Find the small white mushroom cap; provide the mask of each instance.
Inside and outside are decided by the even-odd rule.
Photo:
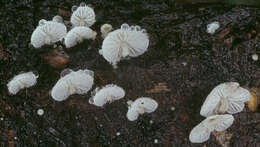
[[[9,82],[7,85],[9,92],[9,93],[14,95],[18,93],[20,89],[28,88],[35,85],[37,82],[38,75],[36,75],[32,72],[27,72],[25,73],[24,73],[17,75],[10,81]]]
[[[210,116],[208,117],[199,124],[193,128],[191,132],[190,131],[189,140],[193,143],[200,143],[204,142],[208,140],[212,131],[223,131],[230,127],[233,124],[234,118],[233,116],[229,114],[224,114],[226,115],[216,115]]]
[[[137,99],[134,102],[130,101],[127,102],[128,106],[129,104],[127,115],[128,120],[133,121],[137,120],[139,115],[141,114],[141,115],[145,113],[150,113],[154,112],[157,108],[158,107],[158,103],[154,100],[152,98],[146,97],[141,97]]]
[[[60,23],[63,23],[63,18],[61,16],[57,15],[53,17],[52,21]]]
[[[109,84],[104,87],[100,89],[98,88],[97,88],[92,92],[92,96],[89,100],[89,103],[100,107],[104,106],[105,104],[109,102],[110,103],[116,100],[118,100],[124,97],[125,96],[125,92],[124,89],[116,85],[112,84]]]
[[[79,27],[74,27],[73,29],[69,31],[64,40],[64,41],[66,48],[69,48],[75,46],[77,44],[82,42],[87,39],[93,39],[93,41],[96,37],[96,35],[97,33],[88,27],[77,26]]]
[[[102,37],[105,38],[109,32],[113,29],[111,24],[103,24],[100,29],[101,33],[102,33]]]
[[[207,97],[201,108],[200,114],[203,116],[207,117],[216,114],[220,114],[227,113],[234,114],[242,111],[244,107],[244,103],[249,100],[250,96],[250,92],[247,90],[239,86],[239,83],[235,82],[226,82],[228,83],[223,83],[214,88]]]
[[[143,29],[142,30],[140,26],[130,26],[127,24],[122,24],[120,29],[118,29],[109,33],[108,34],[103,41],[102,45],[102,49],[99,52],[109,63],[116,67],[116,66],[119,61],[128,57],[136,57],[143,54],[143,53],[147,51],[149,43],[149,38],[146,32],[147,31]]]
[[[83,3],[78,7],[76,8],[75,6],[71,7],[73,8],[72,10],[73,12],[71,17],[70,20],[73,26],[85,26],[89,27],[93,25],[96,22],[95,17],[95,13],[93,9],[93,8],[90,7]]]
[[[72,70],[69,72],[66,71],[67,74],[60,78],[53,88],[52,87],[51,94],[52,98],[57,101],[62,101],[67,99],[70,95],[75,94],[86,94],[92,87],[94,79],[93,74],[94,76],[94,72],[86,69],[87,70],[82,70],[74,71]],[[64,73],[63,71],[62,73]]]
[[[216,22],[213,22],[207,25],[207,33],[212,34],[214,34],[217,29],[219,29],[220,25],[219,22],[215,21]]]
[[[47,21],[43,19],[39,21],[39,24],[32,34],[31,37],[31,43],[35,48],[39,48],[43,46],[44,45],[51,45],[59,41],[66,36],[67,30],[65,25],[64,24],[53,21]]]

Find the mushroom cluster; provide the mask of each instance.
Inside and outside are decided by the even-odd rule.
[[[72,14],[70,18],[71,29],[67,33],[67,24],[60,15],[54,16],[49,22],[44,19],[39,21],[39,24],[33,32],[31,36],[31,44],[36,48],[40,48],[46,45],[52,45],[55,49],[59,40],[67,48],[71,48],[84,41],[90,39],[95,40],[97,33],[90,28],[96,21],[96,16],[94,10],[91,6],[84,3],[82,3],[78,6],[72,6]],[[113,31],[112,25],[108,24],[103,24],[100,29],[103,39],[102,49],[98,52],[109,62],[115,67],[120,60],[130,57],[136,57],[147,51],[149,43],[149,39],[145,29],[143,29],[139,26],[130,26],[127,24],[122,24],[120,29]],[[94,83],[94,72],[87,69],[75,71],[70,69],[66,69],[61,72],[61,76],[50,92],[52,98],[57,101],[64,101],[72,95],[75,94],[86,94],[91,90]],[[121,99],[125,97],[125,90],[122,88],[114,84],[109,84],[101,88],[97,88],[92,92],[92,96],[89,100],[89,103],[102,108],[105,104]],[[154,112],[158,106],[157,102],[149,98],[141,97],[131,104],[128,101],[129,109],[127,115],[128,119],[132,121],[136,120],[139,114]],[[15,76],[7,85],[10,93],[15,94],[21,89],[30,87],[36,84],[36,79],[39,77],[30,72]],[[65,53],[59,44],[59,52]]]
[[[240,87],[239,83],[235,82],[227,82],[219,85],[214,88],[207,97],[201,108],[200,115],[201,115],[207,118],[191,130],[189,138],[192,143],[200,143],[204,142],[208,140],[212,131],[223,131],[230,127],[232,124],[234,120],[234,118],[231,114],[239,113],[240,112],[244,109],[245,103],[246,102],[250,99],[250,93],[247,89]]]

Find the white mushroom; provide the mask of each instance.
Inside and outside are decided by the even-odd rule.
[[[74,27],[73,29],[69,31],[64,40],[64,41],[66,48],[69,48],[74,46],[79,43],[83,42],[83,40],[89,39],[93,39],[93,41],[96,37],[96,35],[97,33],[88,27],[87,27],[77,26],[79,27]]]
[[[118,86],[113,84],[109,84],[102,88],[101,89],[97,88],[92,92],[92,96],[89,100],[89,103],[97,106],[101,107],[107,103],[110,103],[116,100],[118,100],[124,97],[125,95],[125,90]]]
[[[213,22],[207,25],[207,33],[212,34],[214,34],[217,29],[219,29],[220,25],[219,22],[215,21],[216,22]]]
[[[73,12],[70,20],[73,26],[85,26],[89,27],[93,25],[96,22],[95,17],[95,13],[93,9],[94,8],[92,8],[88,6],[84,3],[81,3],[79,7],[73,6],[72,9]]]
[[[62,76],[51,90],[51,95],[54,100],[58,101],[62,101],[67,99],[70,95],[75,94],[86,94],[92,87],[94,79],[93,74],[94,76],[94,72],[86,69],[84,70],[80,70],[76,71],[70,70],[64,70],[66,71],[61,73]]]
[[[214,88],[211,92],[207,97],[201,108],[200,114],[203,116],[207,117],[216,114],[222,114],[227,113],[234,114],[242,111],[244,107],[244,103],[249,100],[250,96],[250,92],[247,90],[239,86],[239,83],[235,82],[226,82],[228,83],[223,83]]]
[[[105,38],[109,32],[113,29],[111,24],[103,24],[100,29],[101,33],[102,33],[102,37]]]
[[[117,63],[121,60],[127,57],[136,57],[142,54],[147,51],[149,43],[149,39],[147,34],[146,31],[139,26],[130,26],[127,24],[122,24],[120,29],[118,29],[109,33],[108,34],[105,38],[102,45],[102,49],[99,52],[106,60],[116,68]]]
[[[210,116],[208,117],[199,124],[193,128],[191,132],[190,131],[189,140],[193,143],[200,143],[204,142],[208,140],[212,131],[223,131],[230,127],[233,124],[234,118],[233,116],[229,114],[224,114],[226,115],[216,115]]]
[[[64,24],[54,21],[47,21],[43,19],[39,21],[39,24],[32,34],[31,37],[31,43],[35,48],[39,48],[43,46],[44,45],[51,45],[59,41],[65,37],[67,32],[66,26]]]
[[[139,115],[141,114],[141,115],[145,113],[150,113],[154,112],[157,108],[158,107],[158,103],[156,101],[151,98],[147,97],[141,97],[137,99],[133,102],[134,101],[128,101],[127,104],[129,105],[127,115],[128,120],[133,121],[137,120]]]
[[[7,85],[9,92],[9,93],[14,95],[18,93],[20,89],[28,88],[35,85],[37,81],[38,75],[36,75],[32,72],[25,72],[27,73],[23,73],[15,76]]]

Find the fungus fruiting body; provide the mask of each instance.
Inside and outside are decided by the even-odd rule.
[[[75,46],[77,44],[82,42],[87,39],[93,39],[93,41],[96,37],[96,32],[89,28],[90,27],[86,27],[78,26],[80,27],[75,27],[71,30],[69,31],[64,40],[64,41],[66,48],[69,48]]]
[[[70,20],[73,26],[85,26],[89,27],[93,25],[96,22],[95,17],[95,13],[93,9],[94,8],[92,8],[88,6],[84,3],[81,3],[79,7],[73,6],[72,9],[73,12]]]
[[[92,87],[94,79],[94,72],[86,69],[84,70],[80,70],[76,71],[70,70],[66,70],[66,72],[62,72],[63,75],[62,76],[51,90],[51,95],[54,100],[58,101],[62,101],[67,99],[70,95],[75,94],[86,94]]]
[[[212,34],[216,33],[215,32],[220,26],[219,22],[215,21],[216,22],[213,22],[207,25],[207,33]]]
[[[106,103],[110,103],[116,100],[118,100],[124,97],[125,96],[125,92],[124,89],[118,86],[113,84],[109,84],[102,88],[101,89],[97,88],[92,93],[93,96],[89,99],[89,103],[100,107],[104,106]]]
[[[38,75],[36,75],[32,72],[25,72],[27,73],[23,73],[15,76],[7,85],[9,92],[9,93],[14,95],[18,93],[20,89],[28,88],[35,85],[37,82]]]
[[[157,108],[158,107],[158,103],[154,100],[152,98],[146,97],[141,97],[137,99],[133,102],[134,101],[129,101],[127,102],[129,106],[128,109],[127,116],[128,120],[133,121],[137,120],[139,115],[141,114],[141,115],[145,113],[150,113],[154,112]]]
[[[103,24],[100,29],[101,33],[102,33],[102,37],[105,38],[109,32],[113,29],[111,24]]]
[[[223,83],[214,88],[207,97],[201,108],[200,114],[203,116],[207,117],[216,114],[222,114],[227,113],[234,114],[242,111],[244,107],[244,103],[249,100],[250,96],[250,95],[249,91],[239,86],[239,83],[235,82],[226,82],[228,83]]]
[[[121,60],[126,58],[127,57],[136,57],[143,54],[143,53],[147,51],[149,43],[149,38],[145,30],[143,28],[142,30],[140,26],[130,26],[127,24],[122,24],[120,29],[118,29],[109,33],[108,34],[105,38],[102,44],[102,48],[99,52],[106,60],[116,68],[117,63]]]
[[[193,143],[200,143],[204,142],[208,140],[212,131],[223,131],[230,127],[233,124],[234,118],[232,115],[228,114],[223,114],[225,115],[216,115],[210,116],[208,117],[199,124],[193,128],[191,132],[190,131],[189,140]]]
[[[31,37],[31,43],[35,48],[39,48],[43,46],[44,45],[51,45],[59,41],[65,37],[67,32],[66,26],[63,24],[58,22],[52,21],[47,21],[43,19],[39,21],[39,24],[32,34]]]

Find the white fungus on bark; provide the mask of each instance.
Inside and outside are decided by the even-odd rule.
[[[259,58],[257,54],[253,54],[252,57],[252,58],[254,61],[258,61]]]
[[[158,107],[158,103],[154,100],[152,98],[146,97],[141,97],[137,99],[133,102],[134,101],[129,101],[127,102],[128,106],[128,110],[127,115],[128,120],[133,121],[137,120],[139,115],[141,115],[145,113],[150,113],[154,112],[157,108]]]
[[[111,24],[103,24],[100,29],[101,33],[102,33],[102,37],[105,38],[109,32],[113,29]]]
[[[249,100],[250,96],[250,92],[246,89],[240,87],[239,83],[235,82],[227,82],[219,85],[213,89],[207,97],[201,108],[200,114],[206,117],[217,114],[222,114],[227,113],[234,114],[242,111],[244,107],[244,103]]]
[[[80,43],[87,39],[93,39],[93,41],[96,37],[96,35],[97,33],[88,27],[78,26],[79,27],[74,27],[73,29],[68,32],[64,40],[64,41],[66,48],[70,48],[78,44],[79,43]]]
[[[36,75],[32,72],[28,72],[24,73],[17,75],[10,81],[9,81],[7,85],[9,93],[13,95],[17,94],[21,89],[28,88],[34,86],[37,82],[38,75]]]
[[[193,128],[191,132],[190,131],[189,140],[193,143],[200,143],[204,142],[208,140],[212,131],[223,131],[230,127],[233,124],[234,118],[232,115],[228,114],[223,114],[225,115],[216,115],[210,116],[208,117],[199,124]]]
[[[95,17],[95,13],[93,9],[94,8],[92,8],[88,6],[83,2],[84,3],[81,3],[79,7],[73,6],[72,9],[73,12],[71,17],[70,20],[73,26],[85,26],[89,27],[93,25],[96,22]]]
[[[207,25],[207,33],[212,34],[214,34],[217,29],[219,29],[220,25],[219,22],[215,21]]]
[[[136,57],[143,54],[143,53],[147,51],[149,43],[149,38],[146,32],[147,31],[143,29],[142,30],[140,26],[130,26],[127,24],[122,24],[120,29],[115,30],[109,33],[108,34],[103,41],[102,45],[102,49],[98,51],[109,63],[113,65],[114,68],[116,68],[119,61],[128,57]]]
[[[61,75],[62,76],[51,90],[51,95],[54,100],[58,101],[62,101],[67,99],[70,95],[77,94],[86,94],[92,87],[94,79],[94,72],[86,69],[84,70],[80,70],[76,71],[70,70],[65,70],[65,72],[62,72]]]
[[[124,89],[116,85],[113,84],[109,84],[104,87],[100,89],[101,88],[97,88],[92,92],[92,96],[89,100],[89,103],[97,106],[102,107],[107,103],[110,103],[116,100],[118,100],[124,97],[125,96],[125,92]]]
[[[66,36],[67,30],[66,26],[62,23],[61,23],[54,21],[47,21],[43,19],[39,21],[39,25],[37,27],[33,32],[31,36],[31,43],[35,48],[39,48],[43,46],[44,45],[51,45],[61,40]]]

